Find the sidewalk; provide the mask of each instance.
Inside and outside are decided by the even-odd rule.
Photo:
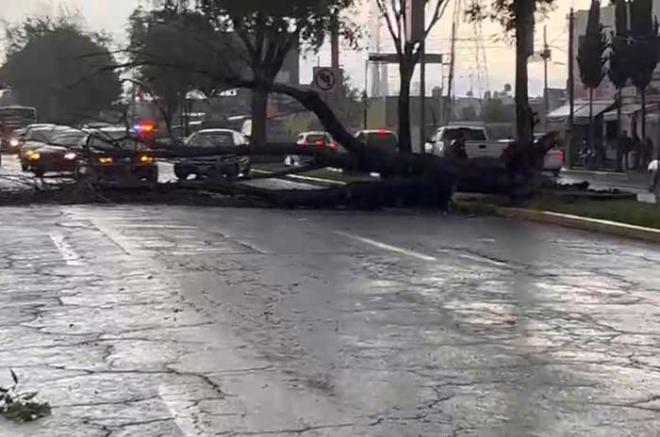
[[[582,182],[584,181],[589,182],[591,188],[601,190],[616,189],[637,193],[644,193],[648,191],[650,181],[647,173],[642,171],[619,172],[607,171],[593,171],[581,169],[563,169],[558,182],[562,184],[569,184]]]

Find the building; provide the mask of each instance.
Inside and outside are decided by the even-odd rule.
[[[599,87],[594,91],[593,112],[597,124],[595,134],[596,142],[612,149],[618,132],[617,119],[616,89],[606,76]],[[574,49],[574,69],[573,73],[575,80],[574,93],[575,97],[574,106],[575,138],[578,143],[588,136],[589,109],[589,90],[580,82],[580,73],[577,56],[580,39],[586,32],[589,10],[581,10],[575,12],[575,28],[573,44]],[[630,135],[634,133],[641,137],[641,103],[639,94],[635,86],[627,86],[622,90],[621,121],[621,129],[626,131]],[[654,74],[653,80],[647,90],[647,135],[657,147],[660,143],[660,63]],[[615,6],[609,4],[601,8],[601,22],[607,34],[615,29]],[[568,103],[551,112],[548,117],[553,126],[564,126],[569,114],[569,107]],[[660,21],[660,0],[653,0],[653,15]]]

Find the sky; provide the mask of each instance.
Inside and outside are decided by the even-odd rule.
[[[481,29],[469,23],[460,23],[457,42],[456,89],[458,95],[463,95],[470,89],[477,95],[487,90],[501,90],[505,83],[514,83],[514,49],[502,40],[503,32],[497,23],[483,22]],[[126,39],[127,18],[135,7],[148,0],[0,0],[0,21],[15,22],[29,15],[57,14],[62,9],[80,13],[88,30],[108,32],[119,44]],[[570,8],[587,9],[591,0],[556,0],[556,9],[537,25],[536,43],[541,48],[543,25],[547,26],[547,36],[553,51],[553,60],[549,67],[549,87],[564,88],[566,79],[567,45],[567,15]],[[449,52],[449,40],[453,5],[449,4],[444,17],[435,28],[427,45],[428,52],[445,53]],[[342,52],[341,62],[354,85],[363,89],[366,51],[355,52],[346,50]],[[311,81],[312,66],[329,64],[330,54],[328,47],[323,47],[318,54],[308,54],[302,63],[301,76],[302,81]],[[530,95],[541,95],[543,87],[543,63],[530,63]],[[447,71],[441,71],[440,67],[433,66],[427,71],[428,89],[440,84],[440,78],[447,75]],[[482,56],[477,64],[474,36],[482,34],[483,47]],[[391,89],[395,87],[397,79],[393,67],[390,76]]]

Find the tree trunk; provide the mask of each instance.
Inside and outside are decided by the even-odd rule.
[[[621,124],[622,116],[622,90],[620,87],[617,91],[617,138],[620,138],[622,133],[622,128]]]
[[[593,88],[589,88],[589,118],[588,145],[588,149],[592,151],[594,150],[594,140],[593,117]]]
[[[412,149],[411,129],[410,110],[410,92],[412,76],[412,70],[415,68],[409,66],[410,61],[406,60],[400,63],[400,90],[398,102],[399,148],[399,152],[411,153]]]
[[[524,144],[531,144],[532,140],[532,132],[533,128],[532,124],[533,116],[528,100],[528,73],[527,62],[530,55],[533,43],[534,9],[533,2],[528,0],[515,0],[514,6],[516,17],[516,84],[515,88],[516,120],[517,136],[519,141]]]
[[[641,111],[642,115],[641,126],[641,142],[642,146],[639,152],[640,163],[643,156],[642,152],[645,148],[646,134],[646,88],[641,88],[641,104],[642,106]]]
[[[251,113],[252,117],[251,138],[252,144],[261,145],[266,144],[267,112],[268,92],[261,88],[252,90]]]

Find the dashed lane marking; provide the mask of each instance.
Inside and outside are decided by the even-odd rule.
[[[431,256],[418,252],[395,246],[372,239],[341,231],[335,231],[336,234],[370,245],[377,248],[404,255],[425,261],[439,261],[436,257]]]
[[[75,251],[66,241],[65,237],[61,233],[53,232],[49,234],[49,235],[53,243],[60,253],[65,261],[67,265],[74,266],[79,266],[83,264],[79,255]]]

